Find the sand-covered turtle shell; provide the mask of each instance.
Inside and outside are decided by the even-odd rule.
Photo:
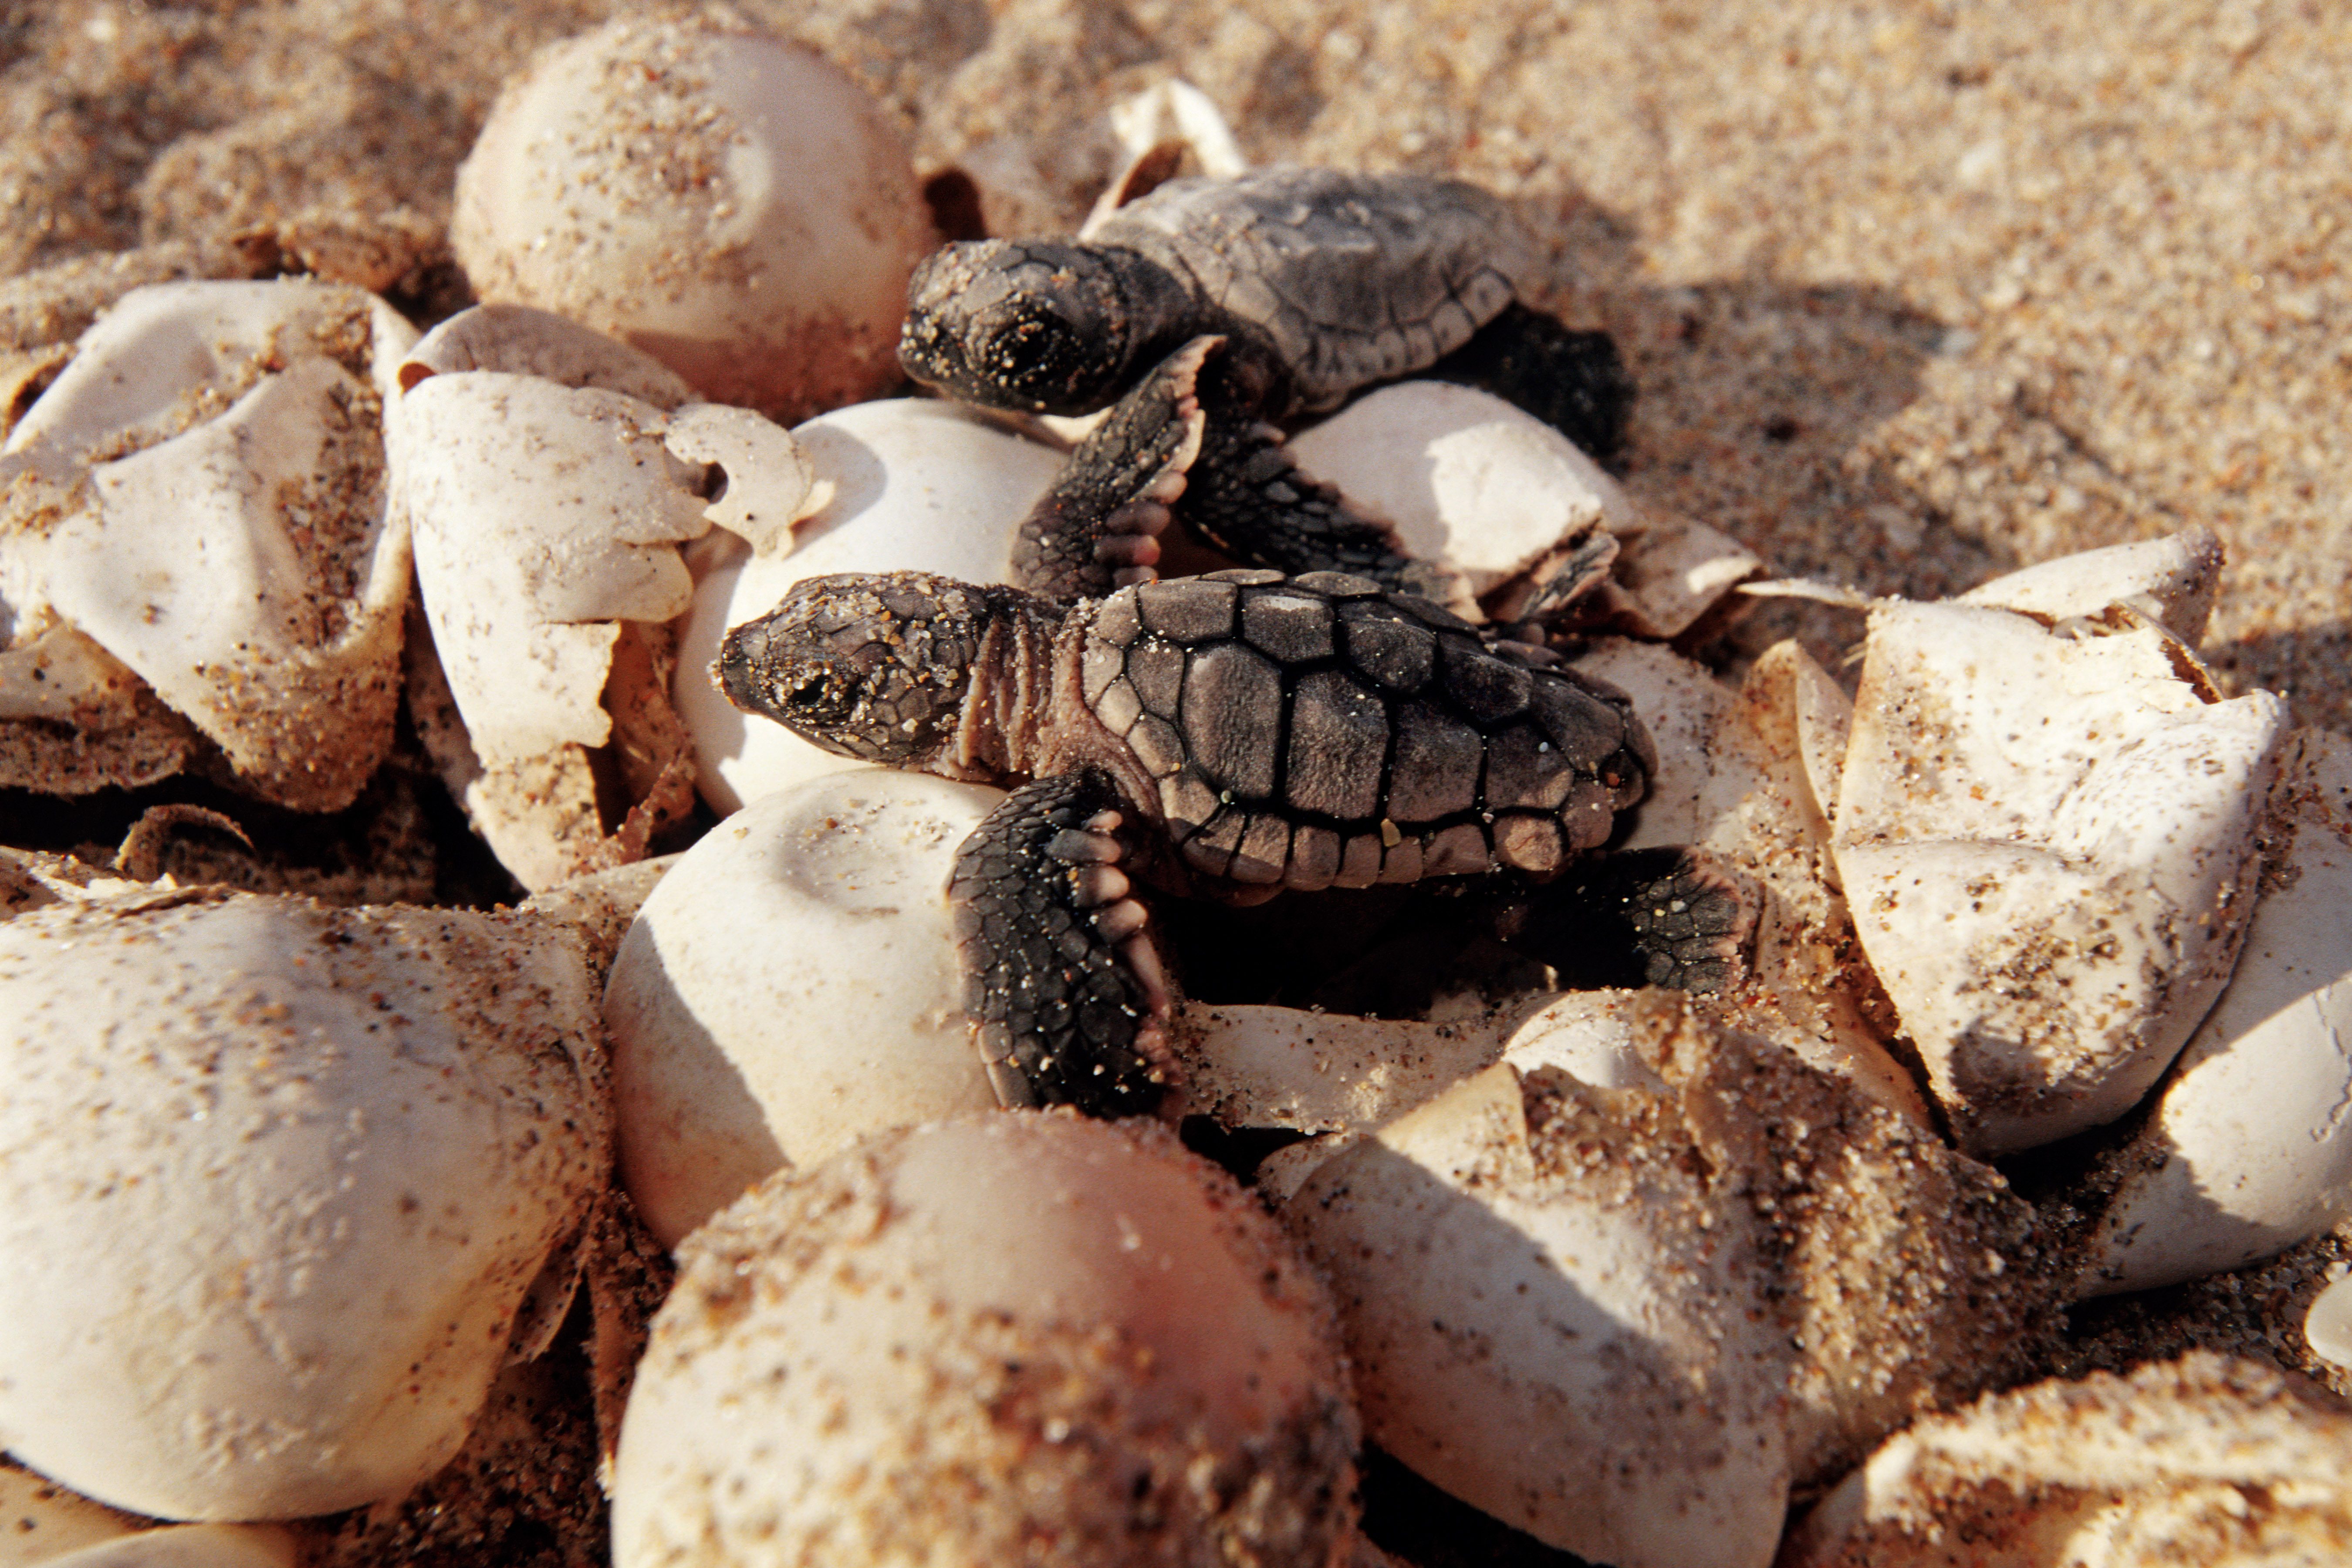
[[[1498,864],[1545,873],[1608,839],[1616,812],[1640,800],[1654,763],[1649,740],[1622,694],[1562,668],[1541,668],[1485,644],[1469,625],[1428,603],[1346,574],[1236,571],[1122,589],[1092,607],[1084,635],[1080,689],[1092,716],[1131,750],[1156,786],[1155,809],[1188,866],[1214,877],[1307,889],[1478,872]]]
[[[1291,376],[1298,406],[1329,408],[1360,385],[1423,369],[1459,346],[1512,301],[1524,267],[1522,233],[1506,205],[1491,193],[1457,180],[1289,167],[1228,180],[1196,178],[1171,181],[1088,230],[1088,243],[1130,247],[1162,266],[1263,342]]]

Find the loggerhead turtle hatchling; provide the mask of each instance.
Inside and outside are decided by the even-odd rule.
[[[801,581],[769,615],[730,631],[716,668],[730,699],[848,757],[1016,787],[961,848],[950,891],[968,979],[966,1003],[993,1087],[1006,1104],[1071,1103],[1096,1115],[1150,1110],[1171,1076],[1160,1033],[1167,992],[1122,860],[1159,885],[1246,901],[1286,889],[1351,888],[1508,868],[1545,877],[1609,839],[1618,813],[1642,798],[1655,758],[1625,697],[1528,648],[1483,642],[1475,628],[1434,605],[1349,575],[1240,571],[1136,585],[1067,607],[1017,588],[971,585],[926,574],[841,574]]]
[[[1116,210],[1077,240],[988,240],[949,245],[916,268],[898,354],[913,378],[973,403],[1034,413],[1080,414],[1118,404],[1114,416],[1088,437],[1023,531],[1024,560],[1067,580],[1059,596],[1096,595],[1157,560],[1156,534],[1179,494],[1188,527],[1237,558],[1291,573],[1335,566],[1443,601],[1466,599],[1445,568],[1404,554],[1387,528],[1296,468],[1273,421],[1334,406],[1362,385],[1423,371],[1501,392],[1603,458],[1618,444],[1632,388],[1607,333],[1574,331],[1516,301],[1527,268],[1528,240],[1498,198],[1465,182],[1290,167],[1225,180],[1175,180]]]

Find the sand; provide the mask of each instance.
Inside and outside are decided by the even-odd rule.
[[[2055,554],[2203,525],[2221,537],[2230,563],[2205,651],[2230,689],[2284,691],[2299,721],[2352,731],[2352,442],[2342,436],[2352,364],[2352,13],[2314,3],[2065,8],[2018,0],[1969,5],[1522,0],[1447,5],[1269,0],[1244,15],[1210,0],[820,0],[744,4],[740,14],[827,51],[907,121],[925,174],[964,168],[1000,229],[1070,227],[1118,160],[1104,121],[1108,104],[1171,75],[1199,85],[1231,116],[1250,158],[1457,173],[1508,196],[1547,247],[1549,308],[1617,335],[1641,390],[1625,459],[1632,491],[1738,535],[1778,572],[1930,597]],[[163,278],[309,269],[367,284],[426,320],[467,300],[445,243],[452,176],[503,78],[540,45],[589,26],[618,7],[585,0],[431,5],[352,0],[146,8],[107,0],[0,0],[0,405],[36,385],[44,356],[125,287]],[[2319,1371],[2279,1327],[2346,1251],[2328,1238],[2229,1286],[2187,1288],[2078,1323],[2081,1368],[2220,1340]],[[1735,661],[1794,631],[1835,668],[1862,628],[1851,613],[1781,602],[1752,616],[1723,653]]]
[[[824,0],[739,7],[851,66],[911,125],[926,172],[961,163],[979,176],[1000,225],[1072,224],[1116,160],[1102,113],[1110,101],[1173,74],[1202,87],[1233,118],[1250,157],[1457,172],[1511,196],[1550,250],[1552,307],[1618,334],[1642,389],[1627,461],[1635,493],[1728,529],[1787,572],[1828,576],[1870,591],[1943,595],[2025,562],[2200,523],[2222,538],[2231,565],[2207,652],[2232,686],[2288,692],[2299,720],[2352,730],[2352,443],[2336,438],[2352,366],[2339,325],[2352,310],[2352,132],[2338,110],[2352,67],[2352,17],[2321,5],[2135,6],[2129,19],[2024,3],[1969,5],[1520,4],[1365,6],[1280,0],[1244,15],[1192,0],[1080,5],[1066,0]],[[454,300],[437,249],[453,172],[504,75],[532,49],[611,11],[586,0],[431,6],[424,26],[387,0],[147,10],[94,0],[23,0],[0,14],[1,276],[175,241],[187,256],[288,257],[367,276],[429,310]],[[1794,625],[1831,653],[1859,630],[1832,611],[1775,607],[1740,634],[1749,652]],[[30,287],[0,284],[0,331]]]

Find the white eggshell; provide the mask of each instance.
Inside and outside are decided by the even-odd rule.
[[[590,976],[570,933],[524,916],[408,909],[330,910],[304,900],[193,889],[52,906],[0,924],[0,1447],[86,1495],[157,1517],[212,1521],[291,1518],[398,1496],[457,1452],[502,1360],[518,1310],[557,1241],[579,1229],[605,1175],[606,1131]]]
[[[1739,691],[1730,690],[1701,666],[1662,644],[1603,637],[1575,662],[1578,671],[1607,681],[1631,698],[1654,742],[1658,763],[1625,848],[1694,845],[1723,857],[1760,883],[1764,893],[1749,971],[1755,983],[1725,1000],[1738,1025],[1770,1037],[1811,1064],[1837,1073],[1927,1130],[1933,1123],[1918,1088],[1863,1020],[1837,955],[1852,948],[1853,930],[1845,902],[1827,874],[1829,826],[1808,751],[1843,745],[1850,706],[1834,682],[1793,643],[1778,644],[1759,658]]]
[[[604,1004],[613,1043],[621,1173],[647,1224],[664,1242],[673,1242],[775,1169],[813,1163],[872,1131],[995,1105],[962,1009],[962,982],[945,890],[955,851],[1003,792],[890,769],[865,769],[828,775],[754,801],[690,848],[651,892],[621,944]]]
[[[2127,1173],[2105,1211],[2085,1279],[2086,1294],[2147,1289],[2239,1267],[2352,1218],[2352,1131],[2345,1116],[2352,1099],[2352,740],[2307,728],[2282,761],[2266,833],[2270,865],[2233,976],[2186,1047],[2163,1091],[2155,1118],[2123,1157]]]
[[[667,412],[692,400],[692,392],[683,379],[650,355],[567,318],[525,305],[490,302],[464,310],[425,333],[404,359],[398,370],[398,384],[405,390],[428,375],[481,371],[533,376],[574,388],[593,387],[630,395]]]
[[[1639,991],[1607,990],[1567,993],[1554,996],[1512,1032],[1501,1058],[1524,1075],[1544,1066],[1556,1067],[1589,1087],[1660,1090],[1666,1087],[1649,1062],[1660,1054],[1654,1045],[1645,1052],[1643,1044],[1674,1029],[1681,1021],[1681,999],[1654,988]]]
[[[491,763],[526,759],[567,744],[602,746],[612,728],[602,700],[621,619],[664,622],[687,608],[693,586],[677,546],[709,531],[698,468],[667,449],[662,412],[626,395],[492,371],[430,376],[400,396],[387,426],[397,466],[397,496],[414,535],[418,582],[436,651],[477,752]]]
[[[1379,1125],[1433,1097],[1458,1079],[1492,1064],[1504,1047],[1498,1019],[1441,1023],[1373,1018],[1264,1005],[1207,1005],[1180,1000],[1169,1033],[1181,1062],[1188,1111],[1209,1115],[1229,1127],[1282,1127],[1314,1132],[1359,1131]]]
[[[2305,1339],[2314,1353],[2341,1369],[2352,1373],[2352,1279],[2337,1279],[2325,1288],[2312,1301],[2304,1324]]]
[[[1746,1199],[1709,1190],[1668,1141],[1651,1142],[1609,1095],[1543,1068],[1525,1087],[1514,1068],[1497,1065],[1319,1164],[1281,1211],[1332,1284],[1369,1436],[1433,1482],[1549,1544],[1622,1568],[1760,1568],[1773,1558],[1790,1480],[1780,1410],[1790,1350],[1773,1321]]]
[[[2201,638],[2218,588],[2224,558],[2219,540],[2210,529],[2200,526],[2167,536],[2074,553],[2021,569],[1984,583],[1958,597],[1958,603],[2007,608],[2040,617],[2059,618],[2095,615],[2118,601],[2146,605],[2150,615],[2192,646]]]
[[[1875,605],[1837,810],[1833,852],[1860,939],[1968,1149],[1983,1154],[2016,1151],[2113,1120],[2137,1100],[2168,1065],[2229,977],[2252,903],[2253,836],[2286,729],[2284,704],[2268,692],[2221,701],[2185,647],[2158,625],[2129,615],[2058,632],[2009,610],[1884,602]]]
[[[264,1525],[196,1524],[139,1531],[48,1560],[47,1568],[295,1568],[301,1558],[294,1536],[286,1530]]]
[[[802,578],[837,573],[922,570],[973,583],[1005,583],[1014,532],[1063,466],[1062,455],[946,403],[896,398],[840,409],[798,426],[791,433],[810,463],[814,481],[789,559],[731,552],[699,579],[681,631],[674,701],[694,743],[703,795],[722,815],[760,795],[800,781],[862,765],[815,746],[776,723],[742,715],[713,684],[709,674],[728,628],[764,615]]]
[[[908,274],[932,241],[903,134],[845,74],[806,47],[712,16],[621,19],[547,49],[506,87],[457,178],[451,241],[479,298],[539,305],[619,339],[663,361],[709,400],[751,406],[786,422],[875,395],[898,379],[894,353]]]
[[[2345,1455],[2352,1450],[2352,1416],[2338,1399],[2267,1363],[2197,1352],[2174,1362],[2143,1365],[2126,1377],[2099,1372],[2077,1382],[2052,1380],[1985,1398],[1961,1411],[1927,1417],[1890,1440],[1797,1523],[1779,1561],[1780,1568],[1919,1568],[2189,1564],[2214,1568],[2341,1563],[2352,1531],[2352,1493],[2345,1484]]]
[[[691,1561],[716,1565],[820,1560],[834,1568],[913,1563],[1080,1568],[1134,1563],[1327,1564],[1338,1559],[1351,1529],[1355,1427],[1322,1289],[1249,1195],[1151,1123],[1109,1124],[1048,1113],[992,1113],[877,1136],[809,1173],[778,1173],[686,1241],[679,1281],[656,1319],[621,1433],[613,1486],[614,1562],[621,1568]]]
[[[409,574],[405,531],[385,519],[379,399],[415,332],[383,303],[355,289],[289,279],[274,283],[192,282],[134,290],[81,340],[75,359],[12,432],[0,462],[0,485],[20,473],[37,478],[59,512],[37,530],[7,531],[0,577],[18,614],[50,608],[131,670],[220,746],[249,789],[273,803],[317,812],[347,805],[390,747],[398,689],[399,621]]]
[[[1408,381],[1378,390],[1295,437],[1289,447],[1301,468],[1339,489],[1357,506],[1393,525],[1407,551],[1424,558],[1442,559],[1463,573],[1474,594],[1482,594],[1539,559],[1570,535],[1599,522],[1620,533],[1641,527],[1642,516],[1609,475],[1559,432],[1496,396],[1471,388],[1434,381]]]

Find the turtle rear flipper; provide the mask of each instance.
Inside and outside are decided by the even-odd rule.
[[[1612,468],[1622,448],[1635,387],[1613,340],[1607,331],[1572,331],[1553,317],[1515,301],[1485,325],[1467,342],[1422,373],[1428,377],[1474,387],[1499,396],[1555,428],[1597,461]]]
[[[1666,986],[1712,995],[1736,984],[1746,973],[1763,895],[1750,879],[1709,852],[1687,847],[1618,852],[1578,864],[1569,874],[1534,889],[1498,933],[1517,950],[1554,966],[1563,985],[1575,989]]]
[[[1159,963],[1118,863],[1119,798],[1106,776],[1082,773],[1040,779],[1013,791],[980,825],[959,850],[948,891],[966,979],[965,1004],[992,1086],[1007,1107],[1068,1104],[1091,1116],[1117,1118],[1154,1112],[1174,1081],[1173,1058],[1162,1040],[1169,1003]]]

